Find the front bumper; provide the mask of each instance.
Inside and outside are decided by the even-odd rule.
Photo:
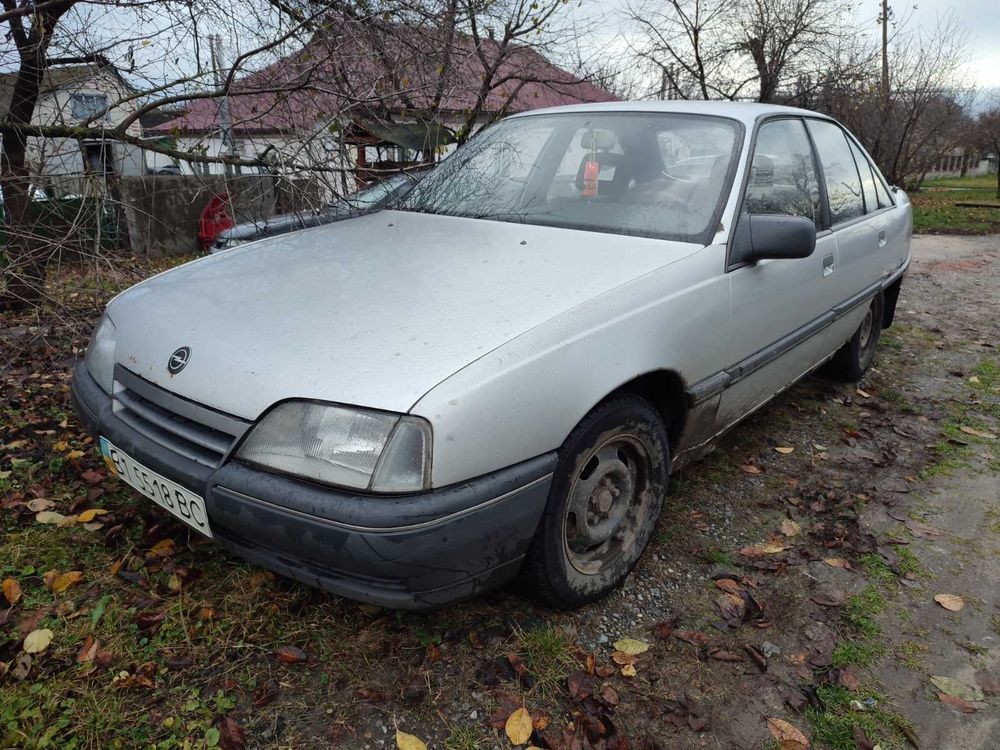
[[[213,535],[228,550],[250,561],[294,579],[358,601],[399,609],[424,609],[470,596],[509,580],[517,572],[533,536],[546,501],[556,456],[550,453],[476,479],[428,492],[404,496],[371,496],[326,487],[266,472],[231,460],[215,468],[190,460],[154,441],[114,416],[113,403],[81,363],[74,373],[72,392],[75,409],[88,432],[101,435],[146,466],[204,497]]]

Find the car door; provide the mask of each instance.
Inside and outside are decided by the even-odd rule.
[[[871,172],[867,170],[867,180],[863,180],[849,137],[838,123],[826,119],[807,118],[806,123],[815,146],[828,198],[831,230],[837,249],[837,268],[830,278],[830,287],[833,293],[831,308],[835,313],[828,330],[824,347],[826,354],[831,353],[851,337],[863,318],[867,307],[866,303],[874,293],[872,285],[880,279],[881,272],[878,268],[878,247],[885,239],[884,231],[878,227],[868,209],[875,206],[875,195],[865,196],[874,191]]]
[[[765,260],[729,268],[731,307],[727,357],[728,384],[719,403],[718,423],[724,427],[743,417],[817,364],[823,357],[824,330],[829,321],[828,314],[835,295],[832,286],[837,267],[837,244],[827,227],[826,208],[815,155],[802,118],[782,117],[760,123],[754,141],[748,178],[745,186],[741,214],[772,214],[802,216],[813,221],[819,231],[815,250],[808,258]]]

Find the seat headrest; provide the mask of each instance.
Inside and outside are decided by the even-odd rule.
[[[587,130],[582,134],[580,144],[582,148],[589,150],[609,150],[615,147],[617,139],[613,131],[605,130]]]

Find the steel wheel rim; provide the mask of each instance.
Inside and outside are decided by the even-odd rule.
[[[562,535],[565,554],[573,568],[583,575],[595,575],[617,561],[636,539],[645,509],[649,502],[652,464],[648,446],[634,434],[613,436],[599,445],[588,454],[570,485]]]
[[[875,313],[874,305],[877,303],[873,302],[869,307],[866,315],[859,329],[859,348],[861,352],[866,352],[870,345],[873,339],[873,333]]]

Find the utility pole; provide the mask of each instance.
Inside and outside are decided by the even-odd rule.
[[[883,107],[888,106],[889,96],[889,75],[888,52],[888,28],[890,8],[889,10],[888,0],[881,0],[881,10],[880,21],[882,28],[882,43],[881,47],[882,63],[881,93]]]
[[[228,95],[223,95],[219,100],[219,122],[222,145],[222,154],[237,157],[235,141],[233,137]],[[221,90],[225,79],[222,72],[222,43],[220,35],[209,35],[209,44],[216,88]],[[232,175],[232,165],[225,163],[224,168],[226,176]]]

